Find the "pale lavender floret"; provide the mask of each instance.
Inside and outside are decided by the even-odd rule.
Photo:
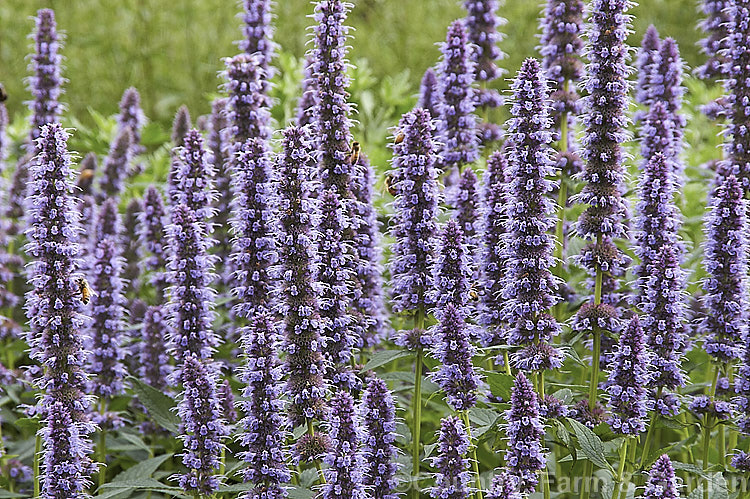
[[[323,460],[329,467],[324,471],[326,482],[321,493],[322,499],[364,499],[368,496],[365,490],[363,473],[365,464],[359,446],[361,430],[358,425],[356,417],[353,397],[346,391],[339,391],[334,394],[330,402],[330,414],[328,420],[328,434],[331,440],[330,449]]]
[[[220,452],[224,446],[223,441],[229,434],[223,417],[220,398],[217,389],[217,380],[213,369],[205,365],[203,361],[188,353],[184,360],[180,374],[183,390],[182,397],[178,405],[178,414],[182,422],[180,439],[183,443],[184,451],[181,455],[183,464],[189,471],[184,474],[173,475],[171,479],[178,480],[181,488],[186,491],[202,495],[211,495],[218,490],[222,477],[218,473],[220,465]]]
[[[167,388],[167,380],[172,371],[172,367],[169,363],[169,358],[165,335],[168,326],[167,318],[161,305],[149,306],[144,314],[143,325],[141,332],[141,341],[138,345],[138,377],[153,388],[162,389]]]
[[[287,354],[285,369],[289,376],[284,391],[289,394],[290,404],[287,412],[290,425],[296,426],[312,419],[318,419],[324,414],[326,393],[324,376],[323,347],[320,335],[321,321],[317,299],[318,289],[315,279],[317,272],[317,204],[314,198],[316,161],[313,144],[307,128],[289,127],[283,133],[283,153],[277,156],[278,206],[279,264],[273,269],[273,275],[279,282],[277,293],[278,312],[283,319],[284,350]]]
[[[464,240],[464,235],[462,229],[454,218],[445,223],[439,235],[440,242],[433,268],[434,296],[432,300],[438,309],[443,309],[446,305],[451,304],[461,309],[467,305],[471,274],[471,261],[470,254]]]
[[[522,499],[518,484],[518,478],[504,471],[494,476],[490,489],[485,497],[488,499]]]
[[[187,357],[195,357],[204,361],[210,360],[220,340],[212,329],[213,315],[212,308],[215,292],[210,286],[214,276],[212,272],[215,258],[207,253],[212,241],[206,234],[205,224],[185,205],[172,206],[171,215],[171,222],[165,229],[169,246],[168,279],[171,285],[170,292],[170,301],[167,307],[169,329],[168,336],[169,350],[180,362]]]
[[[703,283],[704,295],[702,301],[707,313],[701,322],[701,331],[706,335],[704,350],[717,361],[730,362],[740,357],[741,343],[747,329],[747,319],[748,263],[747,259],[748,241],[747,201],[743,197],[743,191],[737,179],[732,174],[723,183],[716,186],[710,198],[710,207],[705,219],[704,265],[707,275]]]
[[[437,175],[435,167],[436,145],[433,139],[434,126],[428,111],[419,108],[404,115],[400,122],[400,129],[404,135],[403,142],[395,145],[393,163],[396,198],[394,204],[395,215],[392,233],[396,240],[392,248],[393,256],[391,266],[392,285],[394,301],[393,308],[397,312],[429,309],[433,303],[431,290],[433,285],[432,268],[435,257],[434,237],[437,231],[438,192]]]
[[[554,238],[549,234],[556,222],[554,217],[555,205],[548,195],[555,183],[547,179],[555,173],[550,144],[552,140],[546,79],[539,62],[528,58],[523,64],[513,85],[514,101],[509,131],[512,147],[510,176],[512,180],[507,188],[506,224],[504,237],[506,258],[503,319],[509,323],[509,343],[513,345],[527,345],[537,342],[547,342],[560,331],[560,326],[548,311],[560,298],[556,295],[557,284],[551,270],[553,264]]]
[[[376,377],[372,377],[367,380],[359,411],[360,420],[363,427],[363,442],[362,453],[365,464],[364,483],[373,499],[396,499],[400,496],[395,492],[399,482],[397,476],[398,466],[395,460],[398,454],[398,449],[396,445],[396,409],[393,396],[384,381]]]
[[[212,205],[215,198],[215,191],[213,187],[213,178],[214,172],[211,152],[206,150],[202,136],[197,129],[190,129],[184,137],[182,146],[176,148],[171,173],[176,180],[174,187],[172,201],[174,205],[181,205],[186,207],[194,213],[196,220],[204,223],[211,218],[213,210]]]
[[[435,499],[465,499],[469,497],[471,491],[470,487],[471,475],[469,471],[469,461],[466,457],[470,445],[465,426],[457,416],[449,416],[441,420],[438,442],[437,456],[432,458],[432,466],[436,469],[435,480],[435,485],[427,490],[428,494]]]
[[[109,153],[105,159],[102,168],[102,174],[99,180],[98,190],[96,194],[98,203],[100,203],[109,198],[117,197],[122,193],[130,162],[132,158],[132,133],[128,127],[119,131],[110,145]]]
[[[360,293],[353,300],[353,308],[365,323],[357,347],[364,348],[374,346],[386,335],[388,326],[384,297],[385,293],[383,275],[380,224],[378,218],[378,212],[373,203],[375,170],[363,152],[355,168],[352,186],[353,193],[358,202],[357,206],[359,222],[355,246],[359,260],[357,275]]]
[[[649,362],[648,355],[645,349],[645,340],[638,316],[634,315],[630,322],[620,335],[619,345],[614,354],[606,388],[609,399],[608,404],[611,415],[608,422],[613,431],[618,434],[636,436],[645,430],[646,426],[647,406],[646,402],[647,396],[646,387],[649,380],[648,367]]]
[[[649,472],[645,489],[642,497],[646,499],[679,499],[678,483],[674,468],[668,456],[664,454],[655,461]]]
[[[728,125],[725,132],[729,140],[724,141],[725,161],[723,170],[733,173],[742,186],[745,193],[750,192],[750,131],[747,124],[750,119],[750,79],[748,73],[750,66],[750,0],[735,0],[728,3],[726,14],[728,21],[727,26],[728,33],[726,50],[723,54],[726,58],[725,66],[726,78],[724,84],[727,97],[726,105],[728,114]]]
[[[449,27],[445,43],[441,47],[442,57],[438,71],[438,94],[440,98],[437,106],[438,132],[442,147],[442,153],[440,157],[440,167],[444,170],[472,163],[479,158],[479,138],[477,132],[477,119],[474,114],[476,90],[472,87],[475,77],[476,64],[473,59],[473,47],[469,42],[466,28],[462,21],[456,20]]]
[[[130,129],[132,140],[131,146],[133,157],[146,151],[145,147],[141,145],[141,137],[140,132],[146,122],[146,117],[140,105],[140,95],[135,87],[129,87],[123,94],[119,104],[119,108],[120,112],[117,118],[119,131],[126,128]]]
[[[248,464],[242,471],[243,481],[256,484],[253,489],[241,495],[241,499],[262,498],[268,499],[285,497],[287,493],[282,485],[290,480],[290,473],[286,463],[285,441],[286,437],[286,424],[283,413],[284,407],[282,392],[283,367],[277,355],[279,337],[277,323],[268,315],[261,314],[253,317],[249,325],[241,330],[242,343],[245,354],[245,363],[241,372],[241,379],[245,385],[242,394],[244,399],[239,405],[245,416],[239,423],[243,430],[238,439],[244,450],[237,456]]]
[[[657,66],[656,60],[661,44],[661,40],[658,32],[652,23],[647,29],[642,40],[640,49],[638,51],[636,61],[636,66],[638,70],[638,78],[635,90],[636,92],[636,102],[645,105],[650,105],[653,101],[653,97],[651,92],[652,76],[654,71]]]
[[[232,179],[234,198],[232,204],[232,229],[235,236],[231,258],[235,286],[233,293],[237,300],[234,310],[241,317],[250,317],[254,314],[269,311],[272,307],[271,299],[272,283],[268,270],[278,261],[277,248],[274,229],[274,198],[276,189],[273,183],[272,173],[271,152],[267,141],[260,138],[248,139],[233,161]]]
[[[508,474],[518,478],[518,486],[521,493],[534,493],[539,480],[539,471],[545,467],[546,457],[543,447],[544,428],[539,415],[539,403],[533,387],[523,373],[519,372],[516,377],[511,394],[511,407],[505,414],[507,425],[508,445],[505,457]]]
[[[471,409],[477,402],[477,391],[480,379],[472,363],[472,358],[476,351],[470,341],[470,325],[466,323],[464,313],[460,306],[450,303],[439,312],[439,322],[434,328],[432,334],[436,341],[432,354],[441,364],[432,376],[433,381],[445,392],[449,406],[456,411],[465,411]]]
[[[125,308],[124,285],[122,275],[124,263],[119,246],[113,238],[107,237],[97,243],[91,256],[90,273],[89,282],[95,293],[91,297],[91,349],[89,371],[92,375],[92,393],[103,398],[110,398],[123,392],[123,380],[126,374],[126,370],[123,360],[126,355],[121,343],[124,335],[124,314]]]

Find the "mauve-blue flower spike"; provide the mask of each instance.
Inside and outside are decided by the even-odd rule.
[[[463,231],[455,219],[451,219],[445,223],[439,235],[439,246],[434,264],[434,296],[433,301],[438,309],[442,309],[450,303],[462,309],[467,304],[471,276],[471,262],[470,255],[464,241]]]
[[[519,490],[518,483],[518,478],[504,471],[494,476],[490,489],[485,497],[488,499],[522,499],[522,496]]]
[[[331,442],[330,448],[323,460],[329,466],[324,470],[326,479],[321,494],[322,499],[365,499],[368,495],[365,490],[364,481],[364,463],[362,453],[359,447],[361,431],[356,416],[353,396],[345,391],[337,391],[330,401],[330,413],[328,419],[328,432]]]
[[[651,81],[651,77],[656,67],[656,58],[661,46],[661,40],[658,31],[652,23],[647,29],[642,39],[641,46],[638,50],[635,63],[638,70],[638,77],[636,87],[636,101],[640,104],[649,105],[652,101],[650,89]]]
[[[727,26],[728,32],[725,67],[726,71],[725,90],[727,97],[728,124],[726,132],[729,139],[724,144],[726,165],[723,170],[735,175],[740,183],[746,195],[750,189],[750,131],[747,124],[750,119],[750,78],[748,78],[748,69],[750,65],[750,0],[734,0],[728,2],[727,15],[728,22]]]
[[[677,478],[671,461],[665,453],[657,459],[652,466],[648,474],[648,479],[642,497],[645,499],[679,499],[680,497]]]
[[[211,218],[213,210],[212,206],[215,196],[215,191],[213,187],[213,179],[214,171],[211,153],[204,147],[204,140],[200,132],[196,129],[190,129],[184,137],[182,146],[176,148],[174,159],[171,166],[173,175],[176,180],[173,193],[175,197],[172,201],[174,205],[181,205],[187,207],[194,215],[197,221],[205,224]]]
[[[121,130],[126,128],[130,130],[131,134],[131,147],[133,156],[143,153],[146,149],[141,144],[141,136],[140,132],[146,122],[146,117],[141,107],[140,100],[140,95],[135,87],[129,87],[123,94],[119,104],[119,113],[117,117],[118,129]]]
[[[726,73],[726,51],[729,41],[729,13],[727,9],[732,0],[701,0],[701,10],[707,17],[700,22],[700,26],[706,37],[700,41],[701,50],[707,57],[706,62],[695,70],[696,77],[703,79],[711,79],[723,77]]]
[[[31,113],[31,126],[29,138],[30,153],[34,152],[35,142],[41,135],[41,130],[44,125],[58,122],[63,108],[59,101],[64,80],[61,75],[62,56],[58,53],[61,47],[60,36],[57,31],[57,27],[54,10],[49,9],[40,9],[35,19],[35,30],[33,35],[35,51],[31,58],[29,69],[33,75],[28,79],[33,100],[28,102]]]
[[[373,499],[399,499],[396,490],[398,483],[397,474],[398,466],[395,461],[398,454],[398,449],[395,444],[396,440],[396,409],[394,399],[385,382],[379,378],[373,377],[367,380],[366,387],[362,395],[362,400],[359,410],[361,423],[363,427],[363,445],[362,452],[365,465],[364,484],[368,488]]]
[[[422,78],[420,85],[420,90],[417,105],[416,107],[424,109],[428,111],[433,119],[437,119],[439,115],[438,108],[438,103],[440,99],[438,92],[438,80],[434,68],[427,68]]]
[[[271,8],[273,3],[269,0],[243,0],[243,12],[241,16],[243,23],[242,29],[244,37],[238,44],[239,49],[250,55],[258,53],[259,57],[259,61],[260,65],[266,74],[270,76],[269,70],[276,46],[273,40],[274,29],[272,22],[272,15]]]
[[[431,458],[432,465],[436,470],[434,481],[435,485],[427,489],[428,494],[435,499],[465,499],[469,497],[471,491],[470,487],[471,475],[469,471],[469,460],[466,458],[470,445],[465,426],[457,416],[449,416],[441,420],[438,441],[438,456]]]
[[[508,444],[505,456],[508,473],[518,478],[518,486],[521,493],[534,493],[539,480],[539,471],[545,468],[546,458],[543,447],[544,428],[540,418],[538,398],[532,385],[523,373],[519,372],[516,377],[511,394],[511,408],[506,412]]]
[[[133,151],[132,144],[132,133],[129,127],[118,131],[116,136],[110,145],[109,153],[105,159],[102,168],[102,175],[99,180],[98,191],[96,192],[97,200],[100,203],[109,198],[118,197],[122,193]]]

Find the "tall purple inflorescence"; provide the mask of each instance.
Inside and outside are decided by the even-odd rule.
[[[656,59],[661,45],[661,40],[658,32],[652,23],[647,29],[642,39],[641,46],[638,51],[636,61],[636,66],[638,70],[638,78],[636,88],[636,102],[645,105],[650,105],[652,101],[652,97],[650,88],[651,84],[651,77],[657,65]]]
[[[90,450],[87,436],[94,430],[88,418],[91,403],[85,393],[87,378],[84,368],[87,355],[83,347],[85,337],[82,333],[84,319],[80,312],[81,304],[76,275],[78,254],[79,216],[72,193],[71,165],[67,145],[68,135],[59,124],[43,126],[35,147],[39,152],[34,160],[28,201],[30,225],[26,232],[28,239],[26,251],[32,261],[30,268],[32,290],[28,292],[26,306],[31,330],[29,337],[32,357],[44,367],[43,373],[37,383],[44,393],[39,407],[46,413],[47,421],[44,437],[44,486],[46,497],[53,498],[62,497],[54,490],[69,479],[68,472],[75,469],[69,491],[85,489],[88,475],[94,470],[88,457]],[[83,496],[74,492],[73,498]]]
[[[509,474],[519,478],[519,490],[523,493],[533,493],[538,483],[539,471],[545,467],[546,459],[542,445],[544,430],[540,417],[538,399],[533,387],[523,373],[519,372],[516,377],[511,395],[511,408],[506,412],[508,443],[506,455],[506,466]]]
[[[233,292],[237,299],[235,309],[240,317],[247,317],[270,310],[271,280],[269,276],[269,269],[277,260],[276,242],[274,236],[273,221],[274,187],[272,183],[272,169],[269,146],[266,139],[254,138],[247,141],[235,157],[232,174],[234,191],[232,224],[235,235],[232,263],[236,285]]]
[[[126,301],[123,293],[124,284],[121,278],[124,262],[117,241],[111,237],[107,237],[97,242],[93,252],[90,256],[90,283],[95,293],[91,297],[91,343],[90,372],[92,376],[92,392],[102,398],[110,398],[123,392],[123,381],[126,371],[123,361],[125,354],[121,345],[124,329],[124,308]]]
[[[725,141],[725,149],[726,165],[723,170],[736,176],[746,195],[750,190],[750,131],[747,126],[750,116],[750,79],[747,74],[750,66],[750,0],[735,0],[728,3],[727,14],[728,21],[727,26],[728,32],[725,67],[726,71],[725,91],[727,95],[727,109],[729,118],[726,132],[730,139]]]
[[[320,418],[324,414],[325,394],[323,347],[320,331],[320,320],[315,279],[317,271],[317,249],[316,245],[317,207],[313,197],[315,169],[314,147],[306,128],[290,127],[283,132],[283,152],[278,156],[276,170],[278,176],[279,264],[274,270],[274,277],[279,279],[279,313],[283,318],[284,350],[287,354],[285,368],[290,375],[284,390],[290,397],[288,416],[291,427],[303,424],[307,420]]]
[[[227,111],[228,98],[217,98],[212,103],[212,111],[208,126],[208,133],[206,143],[207,148],[211,151],[213,162],[214,182],[217,193],[214,204],[214,213],[211,221],[214,228],[214,233],[217,240],[216,252],[220,257],[221,261],[216,263],[223,267],[230,254],[232,242],[230,231],[231,204],[233,195],[231,185],[230,160],[225,153],[227,152],[224,129],[228,126]],[[226,279],[226,275],[221,276]]]
[[[213,369],[207,367],[200,359],[189,354],[184,359],[181,370],[181,380],[184,390],[178,406],[178,414],[181,420],[181,434],[179,438],[183,441],[184,451],[181,456],[183,463],[189,472],[173,476],[186,492],[209,496],[218,490],[221,477],[218,473],[220,465],[220,453],[228,433],[223,417],[220,398],[217,392],[218,383]]]
[[[162,194],[151,184],[144,193],[144,207],[139,216],[139,237],[141,246],[145,249],[148,255],[143,262],[145,270],[151,272],[150,282],[154,287],[157,293],[156,304],[162,304],[165,289],[167,285],[165,272],[167,257],[164,244],[164,240],[166,217],[166,211]]]
[[[29,69],[33,74],[29,79],[30,91],[34,99],[28,102],[31,113],[30,146],[27,152],[34,153],[35,141],[40,137],[42,126],[58,122],[63,108],[58,99],[62,93],[62,84],[64,80],[61,75],[62,56],[58,53],[61,45],[58,33],[54,11],[50,9],[40,9],[35,20],[34,44],[35,52],[31,58]]]
[[[466,241],[472,254],[478,245],[477,236],[479,232],[480,220],[478,212],[480,202],[477,188],[478,180],[476,175],[471,168],[467,168],[462,172],[460,181],[456,193],[454,217],[458,222],[463,232]]]
[[[255,488],[239,496],[243,499],[259,498],[270,499],[286,497],[286,489],[281,485],[290,481],[290,474],[286,465],[284,448],[286,435],[283,415],[282,386],[283,368],[277,356],[278,337],[276,322],[268,315],[260,314],[253,317],[250,324],[241,331],[246,363],[242,370],[241,376],[244,383],[243,395],[244,399],[240,404],[245,416],[240,422],[243,429],[239,441],[244,450],[238,457],[249,465],[243,469],[243,481],[255,483]]]
[[[128,127],[119,131],[110,145],[110,149],[108,154],[104,161],[102,168],[102,175],[99,180],[99,188],[96,194],[98,203],[102,203],[105,199],[117,197],[122,193],[124,186],[124,182],[127,175],[130,161],[132,157],[132,132]]]
[[[192,126],[191,116],[188,107],[183,104],[177,111],[173,120],[171,138],[172,145],[176,147],[180,146],[183,142],[185,136]]]
[[[157,389],[164,389],[167,385],[167,380],[172,371],[172,367],[169,363],[169,356],[164,332],[168,326],[167,321],[161,305],[147,307],[143,321],[143,327],[141,331],[141,342],[138,349],[138,374],[144,382]]]
[[[566,81],[574,82],[579,81],[583,73],[583,66],[579,56],[583,48],[583,42],[580,36],[583,30],[583,15],[584,5],[582,0],[548,0],[546,5],[544,18],[542,22],[542,35],[540,41],[540,50],[543,60],[543,66],[549,78],[561,85]],[[564,87],[557,90],[565,91]],[[567,92],[574,92],[571,88]]]
[[[273,29],[271,7],[271,0],[243,0],[243,7],[244,11],[241,15],[243,22],[242,30],[244,37],[239,43],[239,49],[250,55],[258,53],[259,57],[259,63],[264,72],[270,77],[271,61],[274,55],[275,45],[273,41]]]
[[[456,20],[449,26],[446,39],[441,47],[442,57],[438,71],[438,94],[440,98],[437,108],[438,128],[439,138],[443,145],[439,162],[444,170],[472,163],[479,158],[479,139],[477,131],[477,120],[474,114],[476,90],[472,86],[475,79],[476,64],[473,58],[473,47],[469,42],[466,28],[462,20]]]
[[[364,322],[362,333],[357,346],[361,348],[371,347],[380,341],[386,333],[387,321],[384,299],[384,285],[382,273],[382,261],[380,225],[377,211],[373,203],[374,181],[375,172],[365,155],[361,154],[355,169],[352,185],[354,195],[358,202],[357,206],[359,222],[355,246],[359,260],[357,275],[360,293],[353,301],[354,309]]]
[[[501,314],[504,302],[502,295],[504,285],[505,265],[505,256],[503,252],[503,235],[505,231],[504,215],[507,201],[506,187],[509,182],[507,177],[509,170],[506,155],[506,150],[493,152],[487,161],[487,168],[483,178],[481,212],[481,241],[482,255],[480,269],[481,299],[478,322],[487,329],[488,334],[484,341],[487,345],[497,344],[502,341],[500,328]]]
[[[171,222],[165,229],[169,246],[168,279],[172,286],[168,308],[169,326],[169,340],[171,352],[180,363],[186,358],[191,356],[207,361],[211,359],[219,340],[212,328],[213,313],[211,309],[215,292],[210,286],[214,276],[212,272],[214,258],[208,255],[208,249],[211,241],[206,234],[205,222],[197,218],[192,210],[184,205],[176,205],[171,208]]]
[[[396,499],[400,496],[395,492],[399,481],[396,476],[398,466],[395,461],[398,454],[398,450],[395,444],[396,440],[396,410],[393,396],[384,381],[376,377],[368,379],[359,410],[363,432],[363,444],[362,453],[366,467],[364,475],[364,485],[368,488],[373,499]]]
[[[729,13],[727,9],[731,0],[702,0],[701,9],[706,18],[701,21],[700,26],[706,36],[700,43],[702,51],[708,58],[704,64],[696,69],[695,74],[702,79],[711,79],[724,76],[726,72],[725,58],[729,40],[728,36],[729,20]]]
[[[301,94],[297,106],[297,117],[296,124],[300,127],[313,124],[315,108],[317,96],[317,83],[314,71],[314,58],[312,53],[308,52],[305,58],[301,84]]]
[[[457,416],[449,416],[441,420],[438,442],[437,456],[432,458],[432,466],[436,469],[435,480],[435,486],[428,488],[428,494],[435,499],[464,499],[469,498],[471,475],[468,469],[469,461],[466,457],[470,444],[464,425]]]
[[[439,112],[437,108],[440,98],[438,94],[438,81],[434,68],[428,68],[425,72],[421,81],[420,90],[417,107],[427,110],[433,119],[437,119],[439,115]]]
[[[328,424],[328,433],[331,440],[330,449],[324,458],[324,462],[329,466],[325,471],[326,482],[321,493],[322,499],[363,499],[368,496],[364,486],[364,464],[362,454],[359,448],[360,434],[355,415],[354,399],[348,392],[340,391],[335,393],[330,402],[330,412]]]
[[[122,130],[126,128],[130,130],[132,139],[131,146],[133,156],[143,153],[146,149],[141,144],[141,137],[140,132],[146,122],[146,118],[141,108],[140,101],[140,95],[135,87],[129,87],[123,94],[119,104],[118,129]]]
[[[494,476],[490,489],[485,497],[488,499],[522,499],[522,497],[518,487],[518,479],[514,475],[510,475],[507,471],[504,471]]]
[[[192,212],[197,220],[204,224],[212,215],[212,204],[215,197],[215,192],[213,188],[213,165],[210,151],[205,150],[203,137],[197,129],[190,129],[183,138],[183,145],[175,150],[175,157],[172,163],[172,173],[176,179],[173,202],[174,206],[180,205],[186,207]]]
[[[705,316],[701,323],[701,330],[706,336],[703,349],[715,360],[721,362],[730,362],[739,358],[743,339],[747,328],[748,256],[748,223],[747,202],[743,197],[742,187],[737,179],[732,174],[721,184],[716,186],[710,198],[710,210],[705,220],[704,267],[708,275],[703,283],[704,293],[702,303],[706,310]]]
[[[464,234],[456,220],[452,219],[446,222],[439,235],[440,241],[434,265],[434,296],[433,301],[438,309],[443,309],[446,305],[451,304],[462,309],[467,303],[471,276],[470,267],[470,257],[464,241]]]
[[[434,128],[428,111],[419,108],[404,115],[400,122],[400,128],[404,136],[403,142],[395,145],[393,163],[396,193],[394,226],[392,231],[396,241],[392,247],[393,257],[391,267],[394,303],[393,308],[397,312],[429,309],[433,303],[432,296],[432,268],[435,257],[435,247],[433,239],[437,230],[436,221],[439,194],[435,166],[435,144],[432,139]]]
[[[476,349],[470,344],[470,325],[466,323],[463,310],[454,304],[450,303],[440,310],[438,324],[434,326],[433,333],[436,342],[433,352],[433,356],[442,363],[432,376],[433,381],[446,393],[448,404],[456,411],[465,411],[471,409],[477,402],[477,391],[480,380],[471,362]]]
[[[133,297],[137,296],[140,285],[140,279],[142,255],[141,256],[142,249],[138,234],[140,214],[144,208],[142,198],[135,197],[130,200],[127,205],[123,221],[123,232],[122,255],[125,265],[122,272],[122,276],[125,281],[125,292],[128,296]],[[139,298],[133,298],[132,303]]]
[[[678,483],[672,463],[668,456],[664,454],[655,461],[648,474],[648,478],[642,498],[647,499],[679,499],[680,495],[678,491]]]
[[[620,334],[619,345],[614,354],[606,390],[609,396],[608,403],[611,415],[607,422],[615,433],[632,436],[638,436],[646,427],[647,406],[646,401],[647,396],[646,387],[648,380],[648,358],[645,349],[645,340],[638,316],[634,315],[629,323]]]
[[[514,101],[508,135],[512,144],[511,181],[508,187],[508,197],[505,241],[507,263],[503,297],[506,301],[503,314],[510,327],[509,344],[522,346],[547,342],[560,331],[560,326],[548,311],[559,299],[554,295],[557,285],[550,270],[554,263],[553,255],[554,239],[548,234],[555,224],[553,214],[556,208],[548,195],[554,184],[546,178],[554,174],[550,145],[552,141],[546,80],[538,61],[528,58],[523,64],[513,85]],[[552,363],[545,368],[556,367]]]

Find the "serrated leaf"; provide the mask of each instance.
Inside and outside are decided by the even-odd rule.
[[[576,435],[581,449],[586,456],[592,463],[601,468],[609,470],[614,475],[614,470],[606,460],[604,447],[601,440],[591,429],[579,422],[571,418],[567,418]]]
[[[514,381],[514,377],[508,374],[490,371],[485,371],[486,380],[489,385],[492,394],[496,397],[509,402]]]
[[[308,489],[300,487],[293,486],[288,488],[288,497],[291,499],[311,499],[315,496],[314,492]]]
[[[165,429],[173,433],[178,434],[180,421],[178,417],[172,410],[176,405],[174,399],[136,378],[128,377],[132,387],[139,399],[147,409],[150,416]]]
[[[572,442],[570,435],[567,428],[560,421],[556,419],[551,419],[551,424],[555,432],[556,437],[564,444],[570,453],[571,459],[575,462],[577,459],[577,455],[575,447]]]
[[[368,371],[387,364],[399,358],[402,358],[411,355],[411,352],[403,350],[382,350],[374,353],[370,359],[362,369],[362,372]]]

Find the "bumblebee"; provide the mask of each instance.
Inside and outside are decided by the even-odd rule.
[[[405,137],[403,132],[401,131],[400,130],[396,136],[395,136],[394,140],[394,144],[398,144],[402,143]]]
[[[8,99],[8,95],[2,83],[0,83],[0,102],[3,102],[7,100]]]
[[[92,180],[94,175],[94,170],[89,168],[86,168],[80,172],[79,179],[79,183],[83,183],[88,182]]]
[[[395,180],[393,174],[389,172],[385,176],[385,185],[387,190],[390,195],[395,197],[397,193],[397,191],[395,185]]]
[[[89,304],[91,296],[95,294],[84,277],[80,276],[75,278],[75,283],[77,287],[80,298],[83,304]]]
[[[348,160],[350,165],[356,165],[359,160],[361,150],[360,143],[355,140],[352,144]]]
[[[468,291],[468,295],[469,299],[473,302],[475,302],[479,301],[480,295],[475,285],[472,285]]]

